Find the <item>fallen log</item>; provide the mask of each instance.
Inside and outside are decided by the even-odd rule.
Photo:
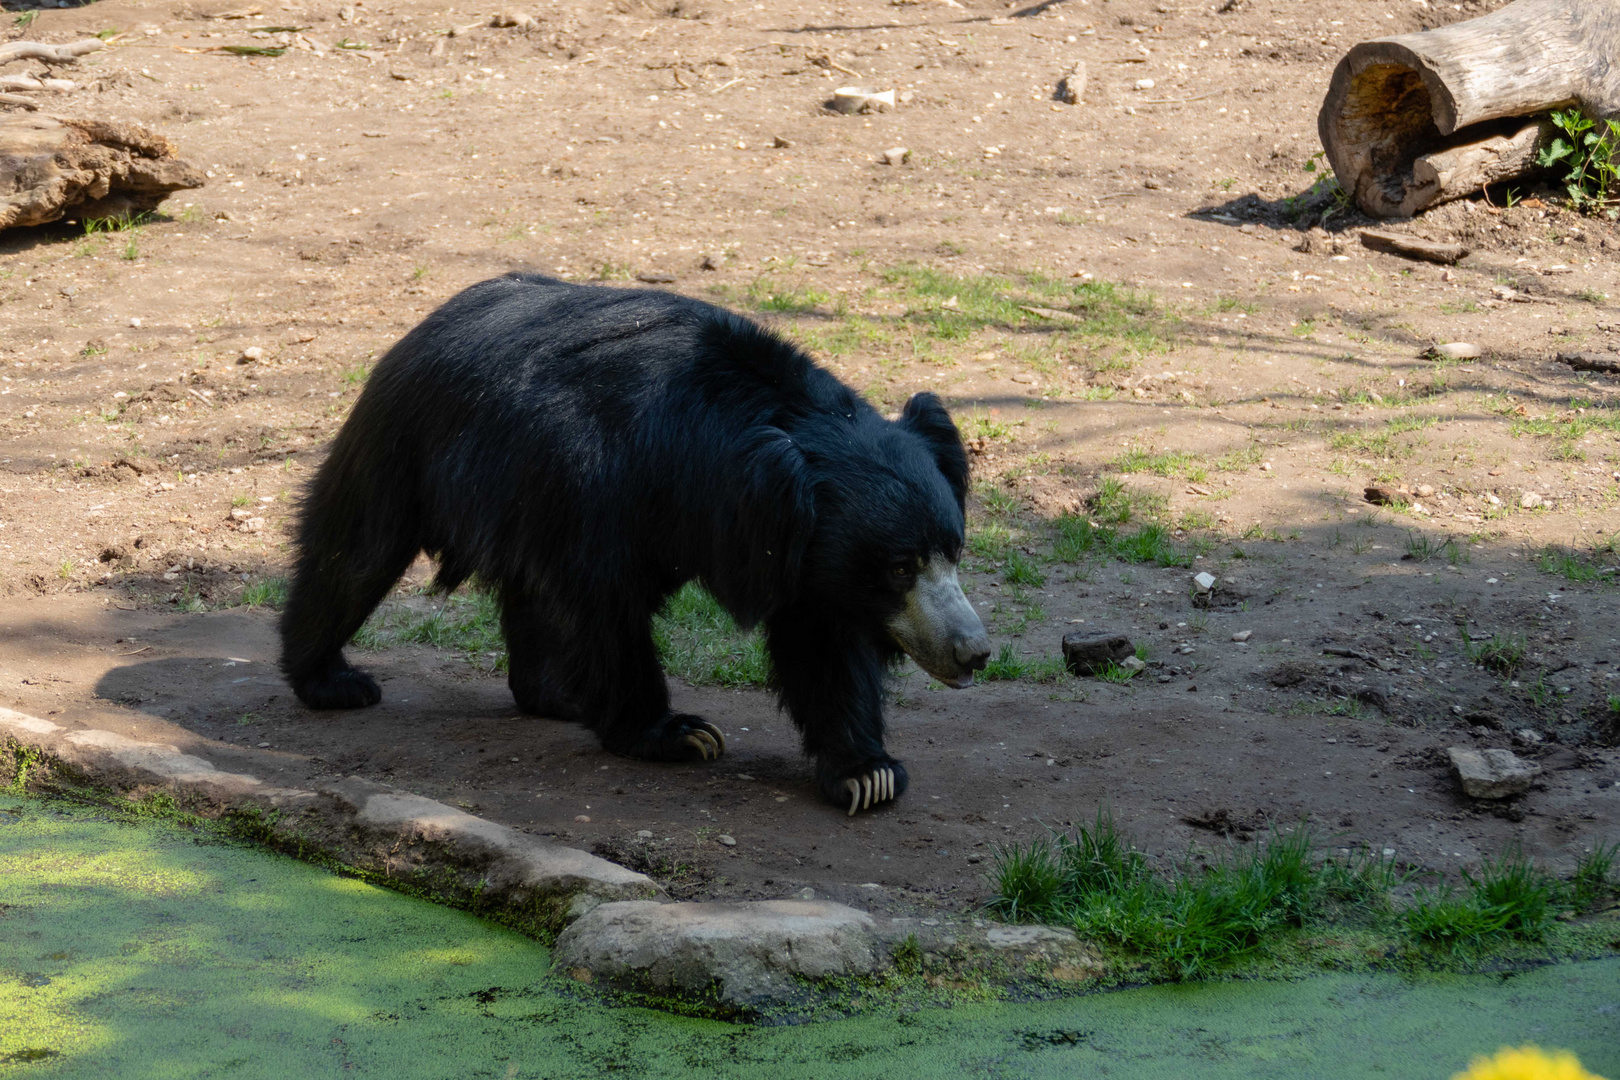
[[[68,218],[79,219],[125,217],[153,210],[173,191],[201,187],[205,181],[202,171],[177,157],[173,145],[164,137],[132,124],[16,115],[0,117],[0,229],[37,225]]]
[[[1469,253],[1469,249],[1461,244],[1437,242],[1397,233],[1370,229],[1360,231],[1361,243],[1369,249],[1447,265],[1454,264]]]
[[[1516,0],[1493,13],[1433,30],[1364,42],[1351,48],[1335,69],[1318,120],[1321,143],[1340,183],[1362,209],[1376,217],[1410,217],[1424,208],[1536,170],[1535,154],[1552,140],[1551,125],[1538,122],[1550,110],[1575,104],[1594,117],[1620,116],[1620,6],[1595,0]]]

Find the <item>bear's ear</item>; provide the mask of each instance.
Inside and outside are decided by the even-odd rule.
[[[953,491],[960,507],[964,507],[969,480],[968,458],[958,430],[939,398],[932,393],[922,392],[911,397],[899,418],[899,423],[921,437],[928,443],[937,464]]]
[[[720,524],[715,564],[705,583],[742,626],[752,626],[794,597],[805,552],[815,524],[814,481],[803,453],[783,430],[763,426],[750,432],[736,464],[734,497],[726,521]]]

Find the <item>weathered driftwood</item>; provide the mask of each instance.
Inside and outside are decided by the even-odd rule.
[[[20,60],[36,60],[52,66],[76,63],[80,57],[104,48],[106,44],[99,39],[93,38],[61,45],[52,45],[31,41],[19,41],[0,45],[0,65]]]
[[[0,118],[0,228],[37,225],[67,218],[98,218],[126,216],[153,210],[174,190],[200,187],[205,182],[202,171],[177,157],[173,146],[165,137],[131,124],[15,115]]]
[[[1460,244],[1437,242],[1397,233],[1369,229],[1361,231],[1360,238],[1363,245],[1370,249],[1443,264],[1454,264],[1469,253],[1469,249]]]
[[[1534,170],[1536,150],[1550,140],[1550,129],[1528,122],[1556,108],[1577,104],[1596,118],[1620,115],[1620,6],[1610,0],[1517,0],[1493,13],[1439,29],[1364,42],[1353,47],[1336,67],[1317,123],[1323,146],[1340,182],[1365,212],[1380,217],[1409,216],[1428,206]]]

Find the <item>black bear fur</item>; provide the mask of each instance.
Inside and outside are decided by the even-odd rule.
[[[883,682],[899,651],[884,625],[901,605],[918,561],[940,553],[955,562],[963,546],[968,463],[957,429],[936,396],[918,393],[892,423],[795,346],[745,318],[704,302],[656,291],[583,286],[517,272],[472,286],[430,315],[380,360],[307,492],[296,533],[297,562],[281,624],[284,671],[300,700],[315,709],[354,708],[381,700],[377,682],[345,661],[343,647],[422,550],[439,560],[437,586],[449,591],[473,577],[497,595],[510,656],[510,687],[523,710],[588,724],[612,753],[654,760],[708,759],[700,718],[671,713],[649,620],[684,582],[699,580],[744,627],[763,623],[779,699],[801,732],[824,798],[848,804],[847,779],[891,767],[893,796],[905,790],[905,771],[884,749]]]

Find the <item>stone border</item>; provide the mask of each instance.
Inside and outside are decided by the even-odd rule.
[[[353,776],[312,789],[276,787],[248,773],[228,772],[173,745],[145,742],[100,729],[75,729],[0,707],[0,747],[10,753],[21,788],[108,799],[109,792],[133,802],[164,794],[182,811],[225,822],[232,830],[290,854],[356,871],[377,882],[465,907],[554,942],[554,968],[578,981],[746,1018],[810,1004],[836,984],[892,973],[929,974],[935,984],[969,975],[974,982],[1037,983],[1055,990],[1093,982],[1108,973],[1100,956],[1068,930],[1029,926],[945,925],[939,919],[881,918],[832,902],[779,900],[724,903],[674,903],[651,878],[575,848],[562,846],[418,795]]]

